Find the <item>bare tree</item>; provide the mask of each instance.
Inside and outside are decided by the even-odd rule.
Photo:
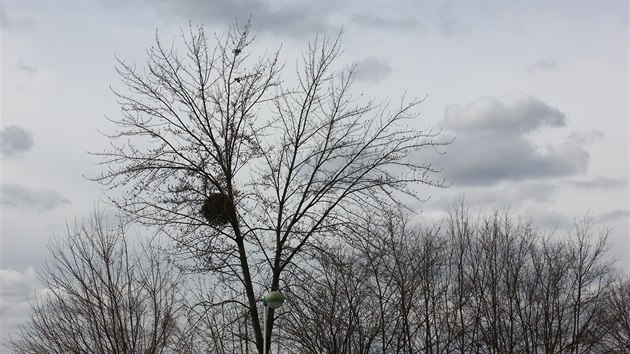
[[[603,336],[602,344],[596,350],[622,353],[625,352],[630,352],[630,281],[628,278],[620,277],[615,282],[610,284],[604,302],[600,308],[598,321],[597,325],[608,330]]]
[[[457,352],[472,352],[475,340],[475,321],[469,310],[471,300],[474,295],[472,284],[477,255],[473,250],[473,244],[476,237],[476,221],[470,214],[463,199],[448,209],[443,234],[447,241],[449,250],[448,257],[449,261],[448,274],[448,279],[452,279],[448,292],[450,302],[448,336],[451,341],[451,345]]]
[[[149,52],[149,61],[144,72],[120,60],[119,73],[127,89],[116,92],[122,110],[122,118],[113,120],[121,130],[111,135],[113,149],[99,154],[108,170],[96,180],[112,188],[120,187],[125,194],[113,202],[124,211],[146,225],[158,226],[171,236],[192,270],[211,273],[224,294],[217,302],[233,301],[248,310],[258,353],[262,351],[263,335],[269,340],[274,321],[273,309],[268,317],[267,334],[262,333],[257,301],[267,290],[279,290],[283,273],[305,248],[315,246],[340,225],[351,222],[357,205],[374,205],[377,200],[381,203],[397,204],[395,192],[415,196],[414,187],[418,184],[443,186],[432,178],[433,168],[411,154],[420,149],[432,149],[449,143],[438,138],[438,131],[417,131],[416,109],[422,100],[401,100],[399,105],[353,97],[354,65],[338,70],[335,63],[341,53],[341,36],[318,38],[310,43],[297,69],[298,81],[294,87],[288,87],[280,78],[283,68],[276,52],[255,59],[250,52],[252,41],[249,22],[244,26],[235,25],[224,35],[209,40],[202,28],[183,34],[183,56],[174,48],[167,48],[158,39]]]
[[[32,305],[32,314],[29,322],[19,328],[18,339],[10,339],[10,348],[19,353],[160,353],[166,352],[176,331],[178,312],[177,293],[178,277],[171,273],[172,269],[159,256],[156,250],[146,246],[138,253],[131,250],[128,246],[122,226],[109,227],[101,214],[94,213],[87,222],[68,227],[65,237],[56,239],[49,247],[51,258],[44,269],[42,281],[46,290]]]
[[[282,331],[294,352],[325,353],[390,353],[445,352],[448,339],[443,333],[448,319],[444,311],[448,298],[446,292],[448,279],[444,275],[447,263],[445,239],[439,235],[439,228],[422,228],[411,226],[403,210],[385,212],[375,216],[366,215],[359,226],[341,231],[347,234],[344,242],[328,243],[328,252],[319,254],[312,266],[295,273],[297,286],[291,286],[289,294],[291,298],[286,314],[281,315]]]
[[[608,236],[610,230],[600,230],[597,234],[593,227],[592,221],[587,217],[576,222],[574,232],[568,240],[568,257],[571,303],[571,341],[569,348],[572,353],[587,353],[592,352],[594,346],[600,341],[606,330],[594,323],[604,303],[603,299],[609,286],[613,279],[613,260],[605,256],[609,249]]]
[[[287,353],[369,353],[380,332],[378,317],[378,311],[373,302],[374,298],[371,293],[371,275],[360,256],[348,248],[339,247],[327,253],[321,253],[317,255],[309,270],[295,271],[290,274],[295,277],[292,285],[286,289],[288,300],[287,307],[280,317],[283,342],[291,343],[285,347]]]

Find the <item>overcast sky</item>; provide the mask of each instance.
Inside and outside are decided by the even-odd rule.
[[[341,62],[358,62],[357,89],[381,97],[426,96],[418,128],[437,127],[456,139],[443,156],[433,157],[433,165],[444,169],[442,176],[454,184],[447,190],[421,188],[420,194],[431,199],[417,207],[428,218],[438,218],[458,196],[464,195],[473,212],[508,207],[513,213],[534,217],[540,227],[566,227],[578,216],[591,215],[600,227],[612,227],[613,250],[627,272],[630,268],[628,185],[628,2],[624,1],[560,1],[553,4],[537,1],[430,2],[420,1],[319,2],[210,1],[180,2],[158,1],[4,1],[0,3],[1,66],[1,214],[0,311],[4,334],[20,321],[28,306],[26,298],[34,292],[36,275],[46,256],[46,245],[51,234],[63,234],[64,223],[86,215],[103,195],[99,186],[84,179],[99,172],[88,152],[103,150],[108,141],[96,131],[111,128],[105,117],[118,117],[119,111],[109,87],[121,87],[114,70],[115,56],[142,66],[158,28],[160,37],[170,41],[181,27],[204,23],[209,31],[221,32],[236,18],[245,21],[251,13],[259,48],[282,48],[290,72],[298,54],[315,34],[333,34],[343,26],[344,53]]]

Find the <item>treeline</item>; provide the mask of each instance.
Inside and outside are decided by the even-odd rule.
[[[596,231],[588,218],[577,221],[572,232],[564,237],[540,231],[533,227],[531,220],[516,219],[506,213],[496,213],[475,219],[462,207],[452,211],[442,225],[426,228],[412,226],[401,213],[390,213],[383,219],[366,220],[363,228],[356,228],[347,241],[314,258],[309,265],[293,272],[287,290],[288,305],[277,321],[284,352],[294,353],[595,353],[630,352],[630,282],[620,275],[608,253],[607,231]]]
[[[572,232],[564,237],[535,229],[531,221],[496,212],[484,217],[473,217],[462,207],[453,210],[441,224],[429,228],[412,224],[402,212],[390,212],[385,215],[366,219],[314,245],[288,272],[281,289],[287,300],[277,313],[272,351],[283,353],[597,353],[630,352],[630,281],[619,273],[608,253],[607,231],[596,231],[588,218],[577,222]],[[33,302],[32,316],[9,346],[16,353],[252,353],[258,351],[249,324],[249,312],[243,298],[217,301],[226,290],[204,285],[203,276],[181,274],[176,266],[150,246],[133,247],[128,244],[124,228],[107,226],[97,214],[88,223],[68,229],[68,234],[51,245],[51,258],[43,275],[46,292]]]

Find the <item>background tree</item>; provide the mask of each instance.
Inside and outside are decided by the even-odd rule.
[[[608,286],[604,306],[600,308],[597,325],[598,327],[607,329],[602,341],[596,350],[615,352],[630,352],[630,280],[626,277],[621,276]]]
[[[289,343],[283,349],[289,352],[300,353],[369,353],[375,339],[380,335],[381,325],[379,321],[378,312],[373,302],[375,298],[371,293],[371,276],[369,268],[365,266],[364,259],[350,249],[337,248],[325,253],[319,253],[307,268],[303,267],[298,271],[291,272],[290,281],[293,285],[284,289],[287,296],[286,310],[279,319],[282,323],[279,334],[283,343]]]
[[[438,132],[417,130],[416,109],[422,100],[401,100],[398,105],[353,97],[354,66],[338,68],[335,63],[341,53],[341,36],[317,38],[309,44],[297,69],[297,83],[291,88],[281,78],[284,66],[280,64],[277,51],[254,59],[250,51],[253,40],[248,22],[245,26],[235,25],[225,34],[210,41],[201,27],[183,34],[183,56],[174,48],[166,48],[158,39],[148,53],[149,60],[144,71],[121,61],[118,71],[127,90],[116,91],[123,117],[113,120],[121,130],[111,135],[113,150],[98,154],[109,169],[96,180],[112,188],[120,187],[124,195],[113,202],[142,224],[158,227],[175,241],[177,250],[190,270],[209,273],[222,293],[212,300],[214,304],[235,303],[248,311],[258,352],[262,351],[263,334],[269,339],[274,322],[273,309],[267,319],[267,334],[262,333],[257,301],[267,291],[280,289],[283,274],[306,248],[316,247],[340,226],[351,223],[358,206],[399,204],[396,193],[415,196],[417,184],[443,186],[431,178],[434,168],[416,159],[413,153],[420,149],[434,149],[449,142],[438,139]]]
[[[9,347],[17,353],[165,353],[176,335],[179,315],[178,295],[177,291],[179,278],[172,273],[171,267],[160,258],[156,250],[148,246],[134,252],[128,245],[122,225],[108,226],[104,221],[104,216],[95,212],[87,222],[68,227],[65,237],[56,239],[49,247],[50,259],[43,270],[42,283],[46,290],[32,305],[32,314],[29,322],[20,327],[17,339],[10,339]]]
[[[290,298],[285,313],[279,319],[286,351],[290,353],[440,353],[463,352],[486,353],[577,353],[626,351],[629,313],[625,284],[613,268],[614,262],[607,254],[607,230],[596,231],[589,219],[579,220],[571,233],[563,237],[535,229],[532,220],[515,218],[506,213],[495,212],[486,216],[472,217],[463,204],[452,210],[441,225],[414,225],[403,211],[364,216],[360,227],[338,231],[346,234],[340,242],[327,244],[329,256],[316,259],[312,264],[313,271],[305,267],[294,275],[301,279],[292,283],[307,285],[287,289]]]

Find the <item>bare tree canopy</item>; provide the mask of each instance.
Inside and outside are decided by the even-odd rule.
[[[580,220],[567,238],[552,237],[533,228],[531,221],[497,213],[474,219],[462,208],[453,210],[442,224],[426,227],[411,224],[402,210],[365,215],[362,225],[337,230],[341,236],[324,246],[326,252],[304,253],[284,274],[284,292],[288,300],[277,317],[278,353],[439,353],[462,352],[493,353],[626,353],[630,347],[630,282],[612,268],[614,262],[607,257],[607,230],[596,231],[588,219]],[[88,222],[69,228],[66,237],[58,239],[50,247],[52,257],[43,275],[46,292],[35,301],[30,321],[21,327],[19,338],[7,344],[15,353],[250,353],[258,350],[251,340],[250,311],[238,301],[222,301],[223,289],[214,287],[205,274],[181,278],[172,273],[174,265],[163,260],[153,247],[129,248],[122,229],[107,227],[99,214]]]
[[[123,116],[112,120],[120,130],[110,135],[113,150],[97,153],[108,170],[96,179],[110,188],[120,188],[124,195],[113,200],[117,206],[141,223],[159,227],[173,239],[190,269],[212,273],[225,291],[224,301],[239,301],[249,312],[258,351],[262,352],[262,336],[257,301],[266,291],[281,289],[282,272],[294,262],[296,255],[310,247],[316,247],[339,226],[349,223],[360,208],[398,204],[398,193],[415,196],[419,184],[441,187],[443,183],[434,179],[435,168],[418,160],[416,152],[423,149],[435,149],[450,142],[439,137],[439,131],[417,131],[418,99],[378,102],[353,96],[354,65],[339,70],[335,64],[341,53],[341,36],[314,38],[297,66],[297,83],[290,87],[281,79],[285,68],[279,59],[279,51],[256,57],[249,51],[254,40],[248,23],[243,26],[235,25],[224,34],[209,39],[202,27],[182,34],[183,48],[165,47],[159,38],[148,52],[149,59],[146,68],[141,70],[121,60],[118,70],[126,89],[116,92]],[[268,320],[268,339],[274,319],[272,310]]]
[[[530,220],[514,218],[508,214],[496,213],[475,219],[461,206],[452,210],[448,218],[436,226],[413,226],[403,212],[384,212],[364,219],[363,227],[345,231],[352,236],[345,238],[346,242],[330,245],[331,251],[316,257],[291,276],[296,278],[286,291],[288,302],[278,324],[283,353],[550,353],[627,353],[630,341],[628,280],[618,275],[607,253],[607,230],[596,231],[588,219],[580,219],[571,233],[564,238],[535,230]]]
[[[130,251],[122,225],[109,226],[105,223],[103,215],[95,212],[88,221],[68,227],[65,237],[56,239],[49,247],[50,258],[42,274],[43,285],[46,291],[32,304],[32,314],[29,322],[19,328],[18,339],[10,341],[9,347],[17,353],[145,353],[164,353],[176,333],[178,312],[177,277],[154,249],[147,247],[134,251]]]

